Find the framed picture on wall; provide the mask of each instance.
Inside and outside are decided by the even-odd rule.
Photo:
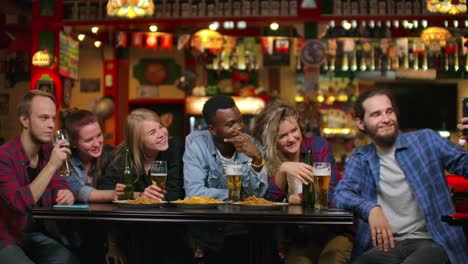
[[[95,92],[99,92],[100,90],[100,79],[96,78],[84,78],[80,80],[80,92],[85,93]]]
[[[38,89],[49,93],[55,96],[55,91],[54,84],[52,80],[38,80],[36,83],[36,89]]]

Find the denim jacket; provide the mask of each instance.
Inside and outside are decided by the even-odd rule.
[[[187,197],[198,196],[210,197],[221,200],[228,200],[228,191],[227,182],[221,160],[211,135],[206,129],[205,131],[197,131],[192,133],[186,137],[186,147],[183,159],[184,165],[184,184]],[[265,195],[268,185],[267,171],[264,166],[260,172],[254,171],[251,166],[251,158],[242,153],[236,153],[234,162],[243,164],[243,170],[242,193],[248,196],[254,195],[261,198]],[[250,137],[260,151],[262,151],[262,147]]]
[[[72,168],[72,172],[70,176],[64,177],[67,181],[70,187],[77,195],[75,203],[88,203],[90,194],[95,188],[93,185],[94,178],[91,178],[91,183],[86,183],[86,174],[82,163],[77,153],[72,153],[70,159]],[[97,169],[102,171],[107,165],[112,155],[114,147],[109,145],[105,144],[102,151],[101,157],[101,166],[98,168],[96,168],[96,162],[95,158],[91,164],[90,176],[92,177],[94,174],[93,172]]]
[[[70,157],[72,168],[72,172],[70,176],[64,177],[67,181],[70,187],[77,195],[76,203],[77,202],[89,203],[89,195],[95,188],[92,187],[92,183],[86,183],[86,176],[85,171],[83,165],[81,161],[77,155],[73,155]],[[91,170],[92,172],[95,168],[93,163]]]

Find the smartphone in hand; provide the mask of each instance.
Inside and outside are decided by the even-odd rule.
[[[468,97],[464,97],[462,100],[462,107],[463,117],[468,117]],[[468,129],[464,129],[463,131],[463,135],[468,136]],[[463,124],[467,124],[466,122]]]

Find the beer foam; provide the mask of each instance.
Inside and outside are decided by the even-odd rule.
[[[329,169],[313,169],[312,172],[314,176],[330,176],[331,174],[331,170]]]
[[[225,174],[228,175],[242,175],[242,165],[238,164],[229,164],[231,165],[227,165],[224,169],[225,169]]]
[[[151,175],[152,176],[163,176],[167,177],[167,173],[156,173],[152,172]]]

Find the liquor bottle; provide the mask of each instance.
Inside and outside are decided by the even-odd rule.
[[[134,188],[133,187],[133,178],[131,174],[131,167],[129,151],[128,149],[125,149],[124,171],[123,172],[121,181],[125,186],[124,193],[125,194],[118,199],[126,200],[133,199]]]
[[[303,208],[314,208],[315,200],[315,194],[314,183],[309,181],[307,185],[303,184],[302,200],[302,204]],[[311,150],[307,150],[306,160],[307,164],[311,165],[312,166],[313,165],[312,154]]]

